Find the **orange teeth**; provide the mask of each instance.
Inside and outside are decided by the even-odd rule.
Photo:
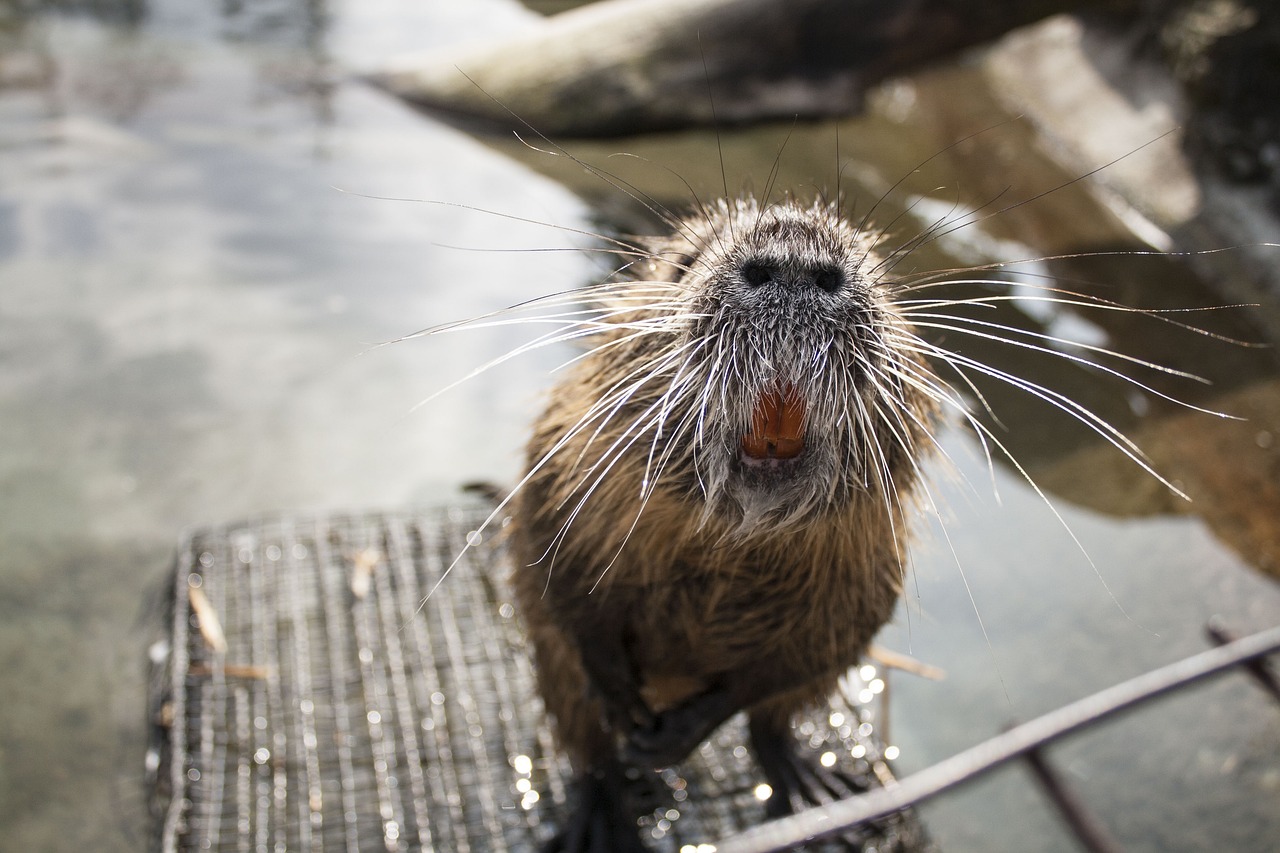
[[[768,459],[789,459],[797,457],[805,449],[804,426],[805,407],[803,401],[793,388],[785,391],[771,390],[765,392],[757,404],[753,414],[751,432],[741,438],[741,448],[749,458],[761,460]]]

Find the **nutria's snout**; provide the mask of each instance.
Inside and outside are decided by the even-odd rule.
[[[864,486],[863,471],[876,467],[883,447],[864,422],[866,413],[878,410],[874,390],[891,386],[893,380],[880,365],[885,322],[892,310],[877,283],[867,279],[875,270],[870,237],[855,230],[829,205],[782,204],[761,210],[750,201],[725,211],[728,221],[707,223],[712,234],[686,248],[680,285],[689,296],[689,309],[675,328],[681,351],[691,354],[671,374],[677,382],[704,390],[690,395],[691,411],[686,416],[693,425],[684,482],[711,514],[746,532],[761,523],[775,529],[841,511]],[[868,383],[879,368],[878,386]]]
[[[757,257],[744,261],[740,268],[740,278],[746,297],[743,310],[751,316],[750,331],[760,351],[771,350],[774,359],[787,359],[798,353],[812,360],[815,353],[797,348],[796,353],[790,351],[799,341],[792,336],[796,329],[814,323],[815,317],[830,310],[830,304],[841,301],[846,279],[845,272],[833,263],[798,263],[793,259],[770,259]],[[786,467],[785,463],[805,454],[809,411],[804,395],[794,382],[779,379],[765,388],[754,402],[749,430],[740,437],[741,462],[749,466]],[[814,299],[828,304],[815,306]],[[835,333],[828,332],[827,339],[834,339]]]

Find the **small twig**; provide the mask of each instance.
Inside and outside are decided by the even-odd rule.
[[[227,650],[227,644],[225,635],[215,609],[200,585],[189,581],[189,600],[192,612],[195,616],[200,633],[206,643],[215,654],[225,654]]]
[[[890,669],[896,669],[904,672],[931,680],[944,680],[946,671],[938,667],[925,663],[905,654],[878,646],[872,646],[866,651],[866,656],[883,667]]]
[[[371,590],[372,584],[372,575],[383,558],[383,554],[377,548],[365,548],[351,557],[352,567],[350,578],[350,586],[353,596],[358,600],[363,600]]]

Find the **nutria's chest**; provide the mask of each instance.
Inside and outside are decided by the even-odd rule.
[[[663,583],[647,584],[629,591],[623,616],[628,624],[631,649],[643,683],[649,684],[651,694],[675,702],[679,693],[747,676],[763,667],[784,667],[796,673],[829,671],[833,666],[852,666],[870,638],[869,626],[879,626],[890,616],[898,590],[891,571],[881,572],[853,561],[819,564],[817,556],[798,548],[789,554],[744,554],[736,561],[728,561],[723,554],[714,565],[698,565],[684,557],[669,566]],[[652,704],[666,704],[650,696]]]

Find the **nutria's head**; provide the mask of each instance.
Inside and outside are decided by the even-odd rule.
[[[900,353],[909,333],[889,305],[870,242],[826,204],[803,205],[790,201],[762,208],[750,199],[721,204],[662,247],[688,300],[677,346],[692,357],[681,361],[676,377],[683,390],[677,409],[689,403],[696,414],[695,428],[687,433],[696,485],[708,513],[738,526],[741,531],[809,521],[845,506],[858,495],[874,491],[879,501],[894,489],[904,445],[908,450],[921,425],[923,405],[907,399],[918,360]]]

